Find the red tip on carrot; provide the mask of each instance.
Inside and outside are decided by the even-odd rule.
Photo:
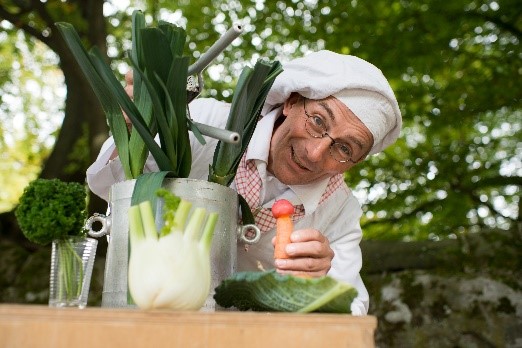
[[[293,214],[294,212],[294,207],[288,200],[283,199],[279,200],[278,200],[273,204],[272,209],[272,213],[275,218],[279,218],[281,216],[285,216],[285,215],[289,216]]]
[[[285,250],[287,244],[291,243],[290,236],[293,230],[293,223],[290,216],[294,213],[294,206],[288,201],[283,199],[275,202],[272,208],[272,213],[276,220],[276,234],[274,254],[274,259],[285,259],[289,257]]]

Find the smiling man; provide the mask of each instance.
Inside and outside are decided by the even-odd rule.
[[[314,277],[327,274],[352,285],[358,290],[358,296],[351,305],[352,314],[359,315],[367,314],[369,297],[359,274],[362,264],[361,250],[359,246],[362,236],[359,220],[362,214],[361,207],[344,181],[343,173],[360,163],[369,155],[383,150],[397,139],[401,126],[401,116],[395,96],[388,82],[379,69],[360,58],[327,51],[318,51],[283,65],[284,71],[277,78],[268,96],[249,146],[240,164],[232,187],[246,199],[262,232],[260,241],[248,248],[238,245],[238,271],[257,270],[260,264],[266,269],[275,268],[282,273],[305,273]],[[109,188],[113,183],[124,180],[121,164],[114,158],[114,144],[110,138],[104,145],[98,159],[87,171],[87,181],[92,191],[107,201]],[[295,229],[286,250],[291,258],[273,260],[273,238],[275,234],[275,221],[269,209],[277,199],[288,199],[295,207]],[[192,118],[199,122],[221,128],[225,127],[230,105],[213,99],[198,98],[189,105]],[[191,141],[193,160],[190,178],[206,180],[216,143],[215,139],[207,138],[207,145],[201,146],[192,136]],[[158,171],[151,156],[146,164],[145,171]]]
[[[370,150],[373,143],[373,136],[366,126],[339,99],[332,97],[320,100],[308,100],[295,93],[284,103],[283,114],[273,133],[269,155],[268,170],[282,182],[289,185],[294,184],[306,184],[322,180],[336,174],[346,171],[362,159]],[[288,164],[286,166],[280,165],[284,163]]]

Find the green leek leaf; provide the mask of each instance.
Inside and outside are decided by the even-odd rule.
[[[164,139],[168,139],[166,144],[164,146],[168,157],[172,164],[172,168],[176,169],[177,151],[177,144],[178,134],[176,118],[173,102],[168,93],[167,88],[159,76],[155,75],[156,79],[166,96],[166,102],[165,100],[166,107],[164,115],[165,115],[165,119],[161,121],[167,130]]]
[[[155,215],[157,203],[156,205],[157,197],[156,192],[160,189],[165,178],[171,173],[167,171],[161,171],[157,172],[144,173],[137,178],[134,186],[133,193],[131,199],[131,206],[137,205],[141,203],[146,201],[150,201]]]
[[[141,174],[149,152],[148,148],[142,138],[139,134],[135,127],[132,127],[129,142],[129,147],[134,155],[130,157],[130,164],[133,177],[136,178]],[[139,94],[140,96],[138,100],[134,99],[134,101],[149,129],[151,134],[155,134],[157,131],[156,122],[152,114],[152,105],[149,94],[144,84],[140,83],[139,87],[135,85],[135,90],[140,90]]]
[[[170,93],[168,96],[172,101],[175,113],[174,114],[175,118],[171,120],[172,130],[176,129],[177,133],[177,168],[177,172],[180,177],[187,177],[190,172],[192,159],[188,129],[187,104],[187,93],[186,88],[189,63],[188,57],[175,57],[168,75],[166,86]],[[176,126],[173,125],[177,122]]]
[[[105,61],[100,51],[94,46],[90,52],[94,65],[105,84],[110,90],[119,105],[123,105],[123,108],[127,110],[127,115],[131,118],[138,118],[139,122],[133,121],[136,126],[131,134],[130,139],[128,133],[126,124],[122,122],[122,116],[112,122],[118,122],[118,125],[114,127],[114,133],[123,133],[117,137],[123,138],[125,136],[127,139],[128,148],[120,146],[116,142],[120,159],[125,156],[128,157],[132,178],[135,178],[141,174],[146,160],[147,152],[146,142],[152,142],[154,140],[150,130],[154,129],[150,107],[146,102],[146,98],[148,95],[146,91],[142,91],[141,96],[141,105],[146,114],[143,117],[136,104],[134,104],[112,72],[109,65]],[[147,141],[142,140],[145,138],[136,135],[139,129],[145,129],[149,130],[147,133],[148,136]]]
[[[226,129],[236,132],[241,133],[241,146],[225,143],[220,141],[216,147],[211,168],[210,166],[208,181],[215,182],[227,186],[229,186],[233,180],[242,157],[247,148],[256,126],[261,109],[266,99],[267,94],[278,74],[282,71],[281,64],[277,61],[272,63],[258,60],[253,69],[249,67],[244,68],[240,76],[235,89]]]
[[[88,54],[84,48],[78,35],[71,24],[63,22],[57,22],[56,26],[67,44],[98,99],[107,117],[108,122],[113,134],[116,145],[121,150],[122,154],[120,158],[126,178],[132,178],[130,166],[128,136],[127,128],[120,107],[114,98],[111,90],[106,86],[95,67]]]
[[[92,49],[91,52],[93,57],[97,58],[95,61],[96,67],[106,86],[109,86],[113,96],[115,98],[131,120],[133,125],[139,133],[152,154],[158,163],[158,166],[163,170],[168,170],[170,167],[163,168],[161,164],[169,164],[168,160],[158,144],[154,141],[154,136],[136,106],[126,93],[123,87],[116,78],[101,56],[101,55],[97,49]],[[123,120],[122,115],[119,119]],[[121,151],[119,147],[117,151]],[[117,121],[121,124],[120,120]]]
[[[243,225],[250,224],[255,224],[255,220],[252,212],[245,198],[240,194],[238,194],[239,204],[240,206]]]
[[[186,41],[186,32],[182,28],[174,26],[169,23],[161,20],[159,26],[158,24],[159,29],[163,31],[170,45],[171,52],[174,57],[179,57],[183,55],[183,52]]]
[[[169,42],[163,31],[157,28],[149,28],[141,29],[141,41],[143,56],[144,71],[157,91],[162,90],[154,78],[155,74],[161,77],[168,76],[173,60],[173,55],[172,55]],[[162,97],[161,102],[165,101]]]
[[[133,124],[133,126],[136,126],[139,133],[146,143],[160,170],[165,171],[172,171],[173,169],[169,159],[164,150],[166,145],[164,143],[173,143],[169,135],[171,134],[166,131],[167,126],[165,118],[162,104],[158,95],[152,84],[138,66],[138,63],[131,59],[131,62],[134,68],[146,86],[151,98],[153,110],[157,124],[158,130],[158,134],[160,138],[160,146],[157,144],[147,128],[143,129],[139,126],[141,122],[139,118],[132,118],[135,116],[127,113]],[[168,139],[164,139],[166,135]]]
[[[141,11],[134,11],[132,15],[132,45],[131,56],[134,61],[139,62],[143,62],[143,55],[140,43],[142,39],[141,36],[141,30],[146,27],[145,16]],[[134,100],[137,104],[141,103],[142,96],[141,92],[143,91],[141,82],[141,78],[138,74],[134,73],[133,76],[133,83],[134,87],[133,96]],[[143,65],[138,67],[141,69],[144,69]],[[143,110],[139,106],[138,107],[142,112]]]
[[[205,145],[206,143],[206,142],[201,132],[195,123],[191,119],[187,119],[188,125],[189,123],[189,128],[192,132],[201,145]]]

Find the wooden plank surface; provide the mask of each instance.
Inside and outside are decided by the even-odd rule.
[[[45,306],[1,304],[0,309],[0,348],[50,347],[54,348],[143,347],[207,347],[248,348],[265,347],[274,348],[281,347],[290,348],[316,347],[374,347],[374,333],[377,323],[376,317],[370,316],[356,317],[348,315],[247,312],[222,311],[218,312],[197,312],[145,311],[133,309],[122,309],[90,308],[81,309],[69,308],[50,308]]]

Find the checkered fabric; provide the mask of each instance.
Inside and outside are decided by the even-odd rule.
[[[235,178],[237,192],[244,197],[251,209],[254,216],[255,222],[262,232],[267,232],[276,226],[276,219],[272,216],[271,209],[262,207],[260,200],[260,193],[262,182],[254,160],[246,160],[246,156],[244,155],[238,167]],[[330,197],[332,193],[338,189],[348,189],[344,183],[344,178],[341,173],[330,178],[329,182],[325,191],[321,197],[319,204],[320,204]],[[294,205],[295,212],[292,218],[294,222],[302,218],[305,213],[303,205]]]

